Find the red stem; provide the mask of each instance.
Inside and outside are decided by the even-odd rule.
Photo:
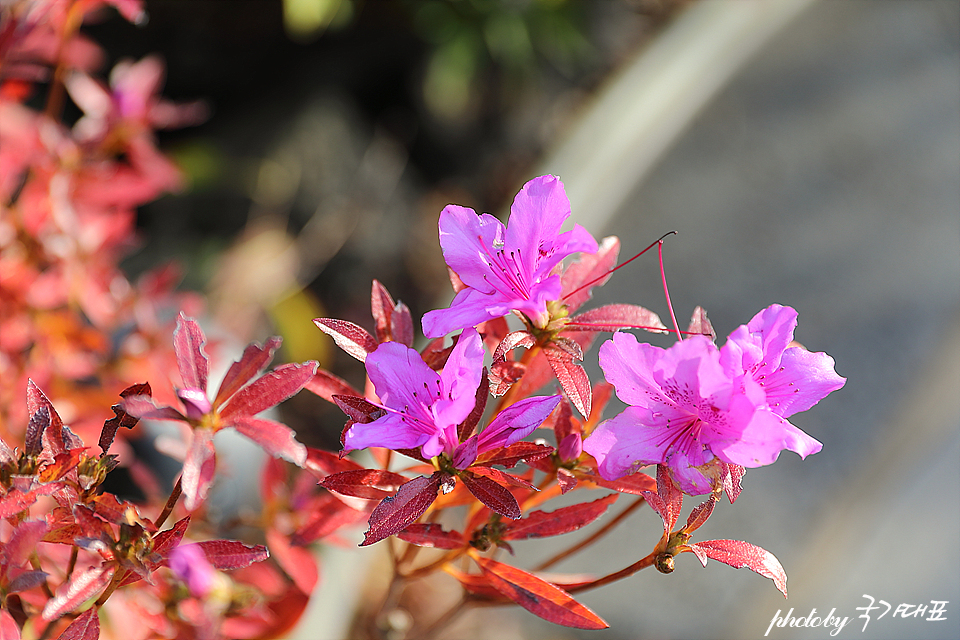
[[[652,243],[643,250],[629,259],[611,269],[611,270],[597,277],[582,285],[573,291],[565,295],[562,299],[565,300],[570,297],[586,288],[591,286],[603,279],[622,267],[625,266],[642,255],[656,244],[661,243],[667,235],[676,234],[676,231],[670,231],[663,235],[656,241]]]

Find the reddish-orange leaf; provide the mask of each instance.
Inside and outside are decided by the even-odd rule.
[[[517,521],[503,523],[503,530],[500,536],[506,540],[513,540],[554,536],[577,530],[589,524],[601,516],[619,495],[615,493],[593,501],[585,503],[581,503],[558,509],[552,512],[536,511]]]
[[[484,476],[502,485],[522,488],[527,489],[536,490],[536,487],[530,482],[518,476],[487,466],[474,466],[469,468],[475,475]]]
[[[422,476],[412,479],[401,486],[396,495],[384,498],[371,514],[368,523],[369,527],[360,546],[366,546],[384,539],[399,532],[417,520],[436,499],[442,478],[439,471],[430,476]]]
[[[8,611],[4,608],[0,610],[0,640],[21,640],[21,637],[19,627],[14,619]]]
[[[263,347],[255,343],[248,345],[245,349],[241,359],[232,364],[220,385],[213,403],[215,407],[222,405],[256,375],[265,368],[272,358],[275,351],[281,345],[281,337],[271,337],[265,342]]]
[[[435,523],[427,524],[415,523],[410,525],[405,529],[397,534],[397,537],[407,542],[418,546],[448,549],[458,549],[464,546],[463,534],[457,531],[445,531],[440,524]]]
[[[590,415],[592,400],[592,393],[590,383],[586,373],[582,367],[573,361],[573,357],[562,349],[546,348],[543,352],[564,392],[581,414],[585,417]]]
[[[318,580],[319,575],[317,563],[310,550],[301,546],[292,546],[288,538],[274,528],[266,530],[266,539],[273,557],[287,575],[291,577],[298,588],[306,594],[312,594]]]
[[[93,607],[78,616],[58,637],[57,640],[97,640],[100,636],[100,627],[97,607]]]
[[[366,356],[377,348],[378,344],[375,338],[364,329],[353,323],[342,320],[326,318],[318,318],[313,320],[318,328],[332,337],[337,345],[348,354],[361,361],[365,361]]]
[[[295,545],[305,545],[334,533],[342,527],[359,523],[366,516],[366,512],[354,509],[346,505],[332,494],[327,493],[321,496],[314,504],[308,520],[291,537],[291,543]]]
[[[233,395],[221,409],[220,414],[228,423],[233,416],[253,416],[271,407],[275,406],[299,392],[308,381],[314,377],[318,364],[314,360],[299,364],[291,363],[282,365],[254,381]]]
[[[362,469],[363,467],[349,458],[343,458],[333,453],[311,447],[307,447],[307,459],[305,468],[319,478],[322,478],[334,473],[349,470]]]
[[[408,479],[403,475],[389,471],[372,469],[353,469],[326,476],[319,484],[328,489],[344,495],[368,499],[380,500],[395,493]]]
[[[774,581],[777,588],[787,598],[786,582],[787,578],[785,571],[777,558],[767,550],[747,542],[734,540],[710,540],[689,545],[692,552],[693,550],[705,567],[707,557],[737,568],[747,568]]]
[[[508,598],[535,615],[556,624],[569,627],[594,630],[608,628],[608,624],[584,605],[578,602],[567,592],[546,581],[520,569],[482,557],[474,557],[481,571],[495,589]]]
[[[644,492],[656,492],[656,481],[649,475],[641,471],[613,481],[608,481],[598,476],[590,476],[588,480],[602,487],[612,489],[621,493],[625,493],[635,495],[644,495]]]
[[[350,396],[362,396],[362,394],[356,390],[347,382],[341,378],[319,367],[317,371],[311,379],[306,382],[304,388],[312,392],[330,402],[334,402],[333,395]]]
[[[516,499],[509,490],[489,478],[467,472],[460,476],[467,489],[481,502],[495,512],[507,518],[514,519],[520,518],[521,511]]]
[[[191,517],[189,515],[178,521],[171,529],[159,532],[153,539],[154,547],[154,551],[164,557],[168,556],[171,551],[179,545],[189,525]]]
[[[708,336],[714,341],[716,341],[716,333],[703,308],[698,306],[694,309],[688,329],[689,333],[697,333]]]
[[[197,543],[212,566],[218,569],[228,570],[242,568],[266,559],[270,556],[267,548],[262,545],[248,546],[238,541],[224,540],[210,540]]]
[[[198,323],[192,319],[185,316],[181,312],[174,335],[174,348],[179,369],[185,387],[205,391],[207,386],[208,366],[208,360],[203,348],[205,337]]]

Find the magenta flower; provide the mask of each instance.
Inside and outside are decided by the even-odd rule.
[[[618,333],[600,348],[600,364],[620,399],[630,405],[624,412],[600,425],[583,444],[583,449],[598,459],[600,476],[611,480],[627,475],[648,464],[668,465],[675,481],[685,493],[695,495],[711,492],[717,473],[715,461],[752,468],[773,463],[784,448],[805,457],[820,450],[822,445],[787,421],[784,416],[811,406],[844,383],[833,371],[833,360],[824,354],[785,354],[792,335],[790,308],[771,308],[758,315],[746,328],[737,329],[721,351],[706,336],[694,336],[665,349],[639,343],[632,334]],[[783,388],[799,389],[786,395]],[[774,384],[764,384],[772,377]]]
[[[797,324],[797,311],[781,305],[772,305],[758,313],[747,325],[742,325],[729,336],[721,351],[721,363],[731,372],[743,371],[764,388],[769,408],[776,414],[785,418],[812,407],[821,399],[844,385],[845,379],[835,373],[833,358],[823,352],[813,353],[799,346],[791,346],[794,330]]]
[[[420,447],[423,457],[430,458],[444,453],[455,461],[455,467],[462,469],[470,465],[479,453],[519,441],[542,423],[559,402],[559,396],[528,398],[513,405],[499,414],[479,436],[460,444],[457,428],[475,408],[482,375],[484,352],[480,336],[474,328],[463,332],[440,374],[425,364],[418,352],[396,342],[384,342],[365,359],[367,373],[375,387],[384,414],[372,422],[352,424],[344,435],[344,451],[375,446],[393,449],[409,449]]]
[[[459,291],[448,309],[430,311],[422,317],[423,330],[427,337],[440,337],[457,330],[473,327],[484,321],[501,317],[515,311],[525,316],[534,327],[544,328],[549,320],[547,303],[561,298],[561,280],[557,268],[566,257],[577,252],[597,252],[597,241],[578,224],[571,231],[560,233],[561,224],[570,216],[570,206],[559,178],[547,175],[528,181],[514,199],[507,227],[490,214],[477,215],[472,209],[449,204],[441,213],[439,222],[440,240],[446,263],[466,286]]]
[[[168,559],[168,565],[174,575],[186,585],[192,596],[199,598],[204,598],[212,591],[217,580],[216,571],[209,562],[200,546],[196,544],[186,544],[178,546],[172,550]]]

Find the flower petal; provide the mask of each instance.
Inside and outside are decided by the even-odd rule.
[[[539,396],[524,399],[517,402],[499,413],[481,433],[479,437],[478,448],[481,453],[498,447],[510,445],[520,441],[541,425],[560,402],[561,395]]]
[[[829,394],[843,387],[846,380],[835,372],[833,358],[823,352],[813,353],[799,347],[793,347],[785,350],[780,360],[780,367],[762,381],[768,404],[773,412],[785,418],[812,407]]]

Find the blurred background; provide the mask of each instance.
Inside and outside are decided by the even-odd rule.
[[[774,301],[799,310],[798,341],[833,356],[848,385],[793,422],[824,443],[823,451],[803,462],[788,452],[773,466],[748,472],[737,505],[722,504],[701,536],[747,540],[775,552],[789,574],[789,601],[757,575],[684,556],[671,576],[645,572],[582,597],[612,628],[589,633],[554,627],[518,609],[472,612],[450,638],[760,638],[778,610],[851,617],[839,638],[960,638],[960,279],[960,6],[953,0],[738,1],[630,0],[316,0],[146,1],[150,21],[138,29],[117,17],[88,28],[115,59],[161,53],[169,69],[164,95],[175,100],[205,100],[213,115],[201,126],[161,135],[161,145],[188,173],[190,188],[142,208],[138,221],[144,246],[125,263],[132,276],[171,257],[184,264],[186,288],[208,292],[212,318],[241,341],[282,333],[286,360],[311,359],[360,385],[362,366],[324,341],[309,319],[326,314],[369,326],[369,283],[376,278],[418,315],[447,303],[451,294],[437,239],[437,214],[450,201],[502,215],[522,183],[540,173],[557,173],[566,185],[575,220],[599,237],[615,233],[628,257],[671,229],[663,260],[680,322],[699,304],[706,308],[721,338]],[[659,519],[642,511],[587,555],[568,560],[560,571],[601,573],[623,566],[626,549],[645,556],[659,535]],[[655,257],[636,261],[595,294],[594,301],[640,303],[667,317]],[[321,400],[301,393],[283,415],[306,444],[337,449],[343,415]],[[296,637],[334,640],[322,602],[359,577],[355,554],[346,562],[332,552],[323,567],[323,597]],[[945,622],[886,617],[863,626],[864,593],[896,605],[948,601]],[[773,629],[768,637],[823,638],[824,629]],[[529,543],[516,545],[524,567],[552,549]]]

